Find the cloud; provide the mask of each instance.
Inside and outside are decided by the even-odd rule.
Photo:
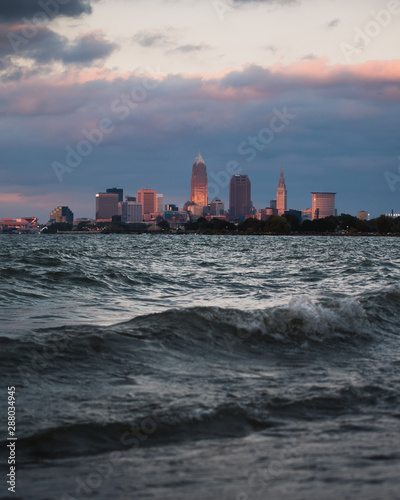
[[[7,35],[7,42],[5,38],[0,45],[0,54],[13,56],[14,60],[20,57],[32,59],[39,63],[47,63],[53,60],[60,58],[60,55],[68,45],[68,39],[58,34],[46,27],[35,27],[34,37],[28,38],[26,36],[27,30],[31,27],[22,25],[17,25],[9,28]]]
[[[118,48],[117,44],[107,41],[102,33],[98,31],[84,34],[76,39],[71,43],[66,37],[58,34],[46,27],[35,27],[35,34],[30,38],[26,38],[26,26],[19,25],[8,27],[4,23],[0,27],[0,57],[2,57],[0,65],[0,73],[4,79],[9,79],[11,74],[18,70],[19,75],[22,69],[19,65],[19,59],[30,59],[41,66],[55,62],[61,62],[65,64],[92,65],[103,60]],[[25,63],[24,71],[28,73]]]
[[[304,61],[311,60],[317,60],[318,58],[319,57],[314,54],[310,53],[311,54],[307,54],[301,58],[303,59],[301,60],[306,60]]]
[[[167,30],[166,32],[158,31],[152,31],[144,30],[139,32],[134,35],[133,40],[141,46],[144,47],[164,47],[170,45],[172,42],[171,38]]]
[[[337,19],[334,19],[328,23],[327,27],[329,28],[327,29],[331,29],[337,27],[340,23],[340,19],[336,18]]]
[[[92,11],[90,0],[70,0],[62,4],[56,1],[46,0],[39,1],[37,0],[14,0],[10,1],[3,1],[0,12],[0,22],[19,21],[27,24],[26,18],[29,22],[37,14],[43,17],[44,13],[49,19],[58,16],[77,17],[83,14],[90,14]]]
[[[200,102],[215,102],[225,106],[230,102],[246,106],[261,102],[268,104],[269,100],[286,100],[302,93],[315,92],[323,99],[345,99],[363,101],[370,104],[387,102],[398,103],[400,99],[400,62],[396,61],[364,63],[353,67],[343,66],[330,66],[323,60],[317,58],[286,66],[277,64],[268,68],[254,65],[219,76],[195,76],[171,75],[162,77],[162,84],[153,92],[148,92],[149,96],[157,101],[155,116],[175,100],[183,103]],[[68,114],[74,114],[78,109],[95,110],[100,114],[106,113],[114,99],[129,93],[133,87],[140,85],[142,77],[134,74],[117,78],[108,70],[96,70],[82,69],[79,73],[75,71],[67,71],[63,73],[62,80],[58,81],[56,75],[46,83],[41,77],[32,75],[31,81],[26,80],[17,87],[0,86],[0,100],[3,104],[3,113],[8,116],[46,116]]]
[[[272,54],[276,54],[278,50],[278,47],[271,44],[266,46],[265,45],[265,50],[272,53]]]
[[[88,63],[90,64],[94,61],[103,60],[118,48],[118,45],[107,41],[101,32],[92,32],[81,36],[71,45],[64,50],[60,55],[60,59],[65,63]]]
[[[269,67],[249,66],[240,71],[231,71],[223,75],[169,75],[159,79],[158,87],[150,77],[145,95],[131,110],[121,99],[143,84],[143,77],[137,74],[115,76],[107,70],[82,69],[79,79],[76,71],[65,71],[62,78],[22,80],[19,84],[0,85],[0,99],[7,124],[2,136],[1,165],[4,192],[19,193],[21,183],[34,192],[53,192],[57,188],[72,196],[78,189],[89,208],[80,215],[92,215],[95,192],[115,185],[115,180],[131,194],[142,185],[150,185],[168,196],[168,201],[186,201],[192,163],[200,146],[210,172],[219,173],[230,160],[236,161],[252,181],[254,203],[260,209],[273,197],[281,166],[287,171],[291,208],[308,208],[311,190],[330,190],[343,193],[353,185],[355,194],[337,203],[339,211],[355,211],[365,204],[370,212],[382,209],[378,202],[390,194],[382,173],[397,168],[398,146],[397,128],[400,99],[400,61],[372,62],[351,66],[329,66],[325,60],[309,60],[286,66],[276,65]],[[51,167],[53,161],[65,162],[66,146],[74,148],[84,139],[83,130],[94,130],[101,118],[109,118],[116,127],[71,174],[65,174],[64,185],[60,187]],[[237,153],[239,145],[268,125],[275,109],[285,110],[297,117],[249,163],[248,156]],[[58,204],[67,204],[76,212],[76,205],[65,196],[61,202],[50,202],[43,218]],[[228,188],[218,195],[227,201]],[[37,215],[38,211],[26,208],[24,212]]]
[[[203,43],[199,44],[188,44],[176,47],[176,48],[169,51],[167,52],[172,53],[176,53],[185,54],[189,53],[205,51],[205,50],[209,50],[212,48],[208,45]]]
[[[0,58],[0,73],[10,67],[12,64],[11,58],[8,56],[6,57]]]

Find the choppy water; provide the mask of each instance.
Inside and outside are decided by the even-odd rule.
[[[266,499],[400,499],[400,377],[400,239],[394,238],[273,237],[244,236],[50,235],[27,236],[5,235],[0,236],[0,369],[3,386],[17,386],[17,493],[10,498],[47,500],[100,499],[212,499],[235,500]]]

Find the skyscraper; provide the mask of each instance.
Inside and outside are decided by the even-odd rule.
[[[157,213],[157,199],[156,190],[153,190],[145,188],[147,189],[138,190],[137,195],[137,202],[142,203],[142,210],[143,220],[151,220],[151,214]]]
[[[238,218],[243,219],[251,213],[251,183],[247,175],[233,175],[230,181],[229,194],[229,210],[230,218],[234,219]]]
[[[216,197],[210,203],[210,215],[213,216],[220,216],[225,214],[224,205],[224,204],[220,199]]]
[[[312,219],[321,219],[330,216],[336,216],[335,203],[335,193],[313,192],[312,195]]]
[[[156,195],[157,201],[157,211],[158,213],[162,213],[164,211],[163,202],[163,194],[156,193],[158,194]]]
[[[278,215],[283,215],[285,211],[286,209],[287,211],[287,193],[285,181],[283,173],[283,169],[281,169],[281,172],[277,190],[276,197],[276,208],[278,211]]]
[[[142,222],[142,204],[135,201],[131,201],[127,199],[127,201],[119,202],[118,206],[119,214],[121,217],[121,221],[125,223],[138,223]]]
[[[190,201],[202,206],[207,206],[208,194],[207,196],[208,188],[208,182],[207,177],[206,166],[204,161],[200,153],[199,153],[193,165],[192,171],[191,184],[191,196]]]
[[[114,187],[106,190],[106,193],[111,194],[118,194],[119,198],[119,200],[117,201],[122,202],[123,200],[123,189],[121,188]]]
[[[111,220],[113,216],[118,215],[118,202],[119,196],[115,193],[97,193],[96,196],[96,220]]]

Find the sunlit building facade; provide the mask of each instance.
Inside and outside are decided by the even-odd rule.
[[[283,215],[287,209],[287,193],[283,170],[281,170],[281,172],[277,190],[276,197],[276,207],[275,207],[278,211],[278,215]]]
[[[196,204],[204,207],[208,205],[208,183],[206,167],[205,163],[200,153],[199,153],[193,165],[192,171],[191,184],[191,196],[190,201]]]
[[[151,214],[156,214],[158,210],[157,194],[155,190],[148,189],[144,189],[138,190],[137,195],[137,202],[142,203],[142,220],[151,220]]]
[[[160,213],[164,212],[163,200],[164,200],[163,194],[159,194],[159,192],[156,196],[157,200],[157,212]]]
[[[312,192],[312,220],[321,219],[330,216],[336,216],[335,201],[335,197],[336,193],[318,192]]]

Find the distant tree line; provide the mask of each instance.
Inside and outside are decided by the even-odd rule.
[[[300,221],[296,215],[292,214],[286,214],[281,216],[273,215],[269,217],[265,222],[254,218],[249,218],[243,221],[237,221],[234,223],[219,219],[213,219],[209,222],[204,218],[200,218],[195,222],[186,223],[185,227],[187,231],[194,231],[201,234],[219,234],[230,233],[253,234],[269,233],[276,234],[322,234],[342,232],[351,234],[364,233],[376,233],[383,234],[400,232],[400,218],[394,219],[384,215],[369,221],[363,221],[349,214],[342,214],[339,216],[332,216],[321,219]]]
[[[97,224],[97,227],[102,228],[102,232],[106,234],[133,233],[142,233],[147,232],[147,224],[143,223],[134,223],[112,222],[103,222]]]
[[[272,215],[265,222],[254,218],[232,222],[221,219],[214,219],[207,221],[203,216],[194,222],[185,223],[185,231],[203,234],[319,234],[328,234],[342,232],[349,234],[363,234],[372,233],[377,234],[400,233],[400,217],[396,219],[384,215],[369,221],[363,221],[349,214],[342,214],[338,216],[332,216],[321,219],[300,221],[296,215],[290,214],[280,216]],[[148,225],[143,223],[100,222],[95,226],[105,234],[118,233],[148,233]],[[72,231],[72,224],[64,223],[55,223],[43,229],[43,233],[53,234],[59,231]],[[169,221],[162,220],[157,223],[159,233],[171,233]],[[76,229],[82,231],[92,229],[87,222],[80,222]]]
[[[216,233],[220,234],[236,232],[237,228],[235,224],[231,222],[221,219],[212,219],[211,221],[207,221],[204,217],[200,217],[197,221],[193,222],[188,222],[185,226],[186,231],[194,231],[203,234],[211,234]]]

